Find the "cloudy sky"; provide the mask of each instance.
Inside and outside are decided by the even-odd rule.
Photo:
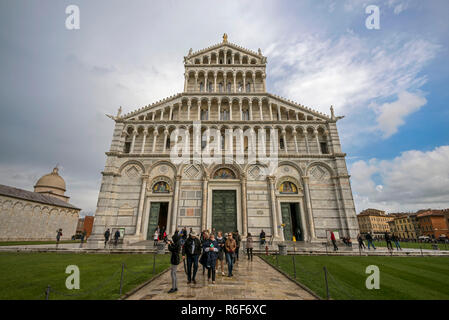
[[[268,58],[266,90],[329,114],[329,106],[334,105],[337,114],[347,116],[338,123],[344,153],[348,154],[347,159],[357,211],[372,207],[395,211],[449,207],[449,113],[448,102],[449,64],[448,53],[449,23],[447,19],[449,1],[377,0],[239,1],[149,1],[129,1],[1,0],[0,8],[0,183],[30,190],[38,178],[59,164],[61,175],[65,178],[72,203],[82,208],[85,213],[94,213],[105,160],[105,151],[109,150],[114,123],[104,113],[115,113],[120,105],[126,113],[183,90],[183,58],[192,47],[195,51],[220,42],[225,31],[229,36],[229,41],[253,50],[261,49]],[[80,8],[80,30],[66,30],[66,7],[73,4]],[[377,5],[380,10],[380,30],[366,29],[367,5]]]

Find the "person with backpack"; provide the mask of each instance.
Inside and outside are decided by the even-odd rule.
[[[359,249],[364,249],[366,248],[364,243],[363,240],[363,239],[360,233],[359,233],[357,237],[357,240],[359,245]]]
[[[168,292],[168,293],[172,293],[178,291],[177,284],[177,275],[176,277],[177,268],[180,263],[180,255],[179,257],[180,249],[180,244],[179,240],[178,231],[175,231],[174,235],[172,236],[172,240],[168,240],[168,250],[170,251],[171,255],[170,261],[171,265],[171,271],[172,287]]]
[[[106,246],[109,240],[110,234],[110,229],[108,228],[104,234],[105,241],[104,244],[105,249],[106,247]]]
[[[116,247],[118,243],[118,241],[120,237],[120,231],[118,230],[117,229],[114,235],[114,246]]]
[[[206,258],[205,259],[205,265],[208,271],[208,280],[209,282],[212,278],[212,284],[215,284],[216,270],[215,271],[216,265],[216,261],[218,257],[219,248],[218,247],[218,243],[215,239],[215,235],[214,234],[210,234],[208,239],[204,241],[203,246],[204,253]]]
[[[367,242],[368,250],[370,250],[370,246],[372,246],[374,249],[375,251],[376,249],[375,245],[374,247],[373,239],[370,233],[367,233],[365,237],[365,238]]]

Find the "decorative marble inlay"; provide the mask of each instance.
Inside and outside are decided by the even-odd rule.
[[[200,170],[193,165],[190,165],[185,171],[186,175],[192,179],[197,177],[200,172]]]
[[[135,166],[131,166],[130,168],[126,170],[126,175],[130,178],[134,178],[138,177],[139,173],[139,171]]]

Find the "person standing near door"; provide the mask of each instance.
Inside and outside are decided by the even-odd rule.
[[[193,281],[194,284],[197,284],[195,279],[198,268],[198,262],[199,256],[201,252],[201,244],[196,233],[192,231],[186,241],[182,249],[182,255],[184,260],[187,256],[187,269],[188,285]],[[192,272],[192,264],[193,266],[193,275]]]
[[[228,277],[233,277],[233,272],[232,274],[233,268],[234,258],[236,247],[236,241],[233,239],[231,231],[230,233],[229,231],[228,236],[228,237],[225,243],[226,253],[226,259],[228,266]]]
[[[218,234],[216,241],[217,241],[219,250],[218,253],[218,260],[220,261],[221,269],[221,273],[223,277],[225,275],[224,270],[224,261],[225,247],[224,249],[226,239],[225,238],[224,239],[221,231],[219,231]],[[216,267],[218,271],[218,264],[216,264]]]
[[[118,230],[117,229],[114,235],[114,246],[116,247],[118,243],[118,241],[120,237],[120,231]]]
[[[259,236],[260,240],[260,244],[262,247],[265,243],[266,239],[266,235],[263,229],[262,228],[260,235]]]
[[[239,252],[241,240],[241,236],[240,236],[238,231],[235,231],[234,235],[233,236],[236,243],[235,255],[235,259],[238,263],[239,257]]]

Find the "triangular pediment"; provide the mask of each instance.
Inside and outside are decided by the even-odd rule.
[[[242,57],[246,56],[250,61],[255,60],[257,64],[261,64],[266,63],[266,57],[262,55],[260,49],[256,52],[240,46],[236,44],[228,42],[222,42],[212,46],[193,52],[192,49],[188,52],[190,53],[185,57],[185,61],[191,64],[195,64],[195,61],[205,55],[208,55],[216,53],[217,54],[221,52],[226,52],[224,53],[231,52],[235,55],[237,53]]]

